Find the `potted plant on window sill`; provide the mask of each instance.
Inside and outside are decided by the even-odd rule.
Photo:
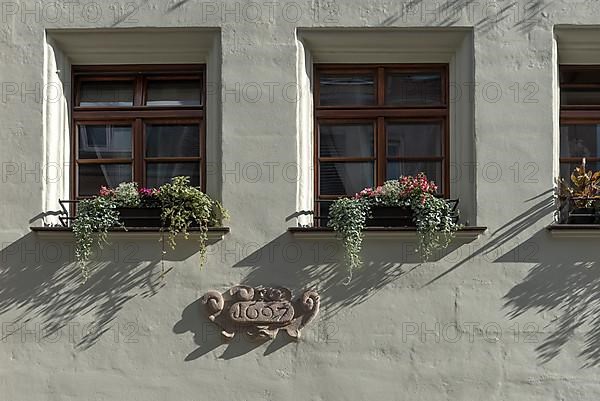
[[[447,201],[435,195],[437,188],[434,182],[428,180],[424,173],[419,173],[416,177],[410,176],[402,176],[397,180],[391,180],[376,188],[365,188],[353,197],[337,199],[331,206],[329,216],[329,224],[341,238],[345,252],[345,258],[351,278],[352,271],[362,265],[360,254],[363,237],[362,230],[368,226],[407,227],[415,227],[419,238],[418,249],[422,257],[426,261],[436,249],[442,249],[448,246],[459,226],[456,220],[456,213]]]
[[[559,178],[558,194],[559,202],[559,212],[566,212],[566,218],[562,217],[562,221],[568,224],[596,224],[600,223],[600,171],[594,172],[590,170],[586,170],[586,162],[584,157],[581,165],[575,168],[569,178],[569,183],[563,178]]]
[[[167,243],[173,250],[176,245],[176,238],[180,233],[187,239],[189,235],[188,230],[191,226],[199,228],[200,238],[200,252],[202,261],[205,255],[208,227],[221,226],[224,219],[228,218],[227,212],[218,201],[213,200],[197,188],[189,185],[189,177],[180,176],[157,188],[138,188],[137,183],[131,182],[119,184],[115,189],[102,187],[98,195],[92,198],[80,200],[72,226],[76,242],[75,251],[76,259],[80,264],[84,278],[89,276],[87,265],[94,244],[101,246],[107,242],[108,230],[115,227],[153,227],[167,232]]]

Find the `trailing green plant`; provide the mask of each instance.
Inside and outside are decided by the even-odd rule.
[[[363,238],[363,232],[368,218],[372,217],[372,208],[376,206],[389,206],[404,207],[412,211],[412,218],[415,223],[419,240],[418,249],[423,260],[427,261],[435,250],[446,248],[452,239],[459,226],[456,222],[453,210],[447,202],[435,195],[437,187],[432,181],[428,181],[424,173],[419,173],[416,177],[408,176],[402,176],[397,180],[391,180],[376,188],[366,188],[351,198],[341,198],[333,202],[329,212],[329,226],[333,228],[340,237],[344,247],[346,263],[351,277],[353,270],[362,267],[362,262],[360,256]]]
[[[224,217],[226,217],[226,211],[218,201],[214,201],[207,195],[198,189],[189,185],[189,177],[178,176],[173,178],[171,183],[164,184],[158,191],[158,196],[161,202],[162,212],[162,219],[168,232],[168,244],[174,249],[176,245],[176,237],[181,233],[186,239],[189,237],[188,230],[193,223],[196,223],[200,231],[200,248],[201,258],[204,259],[206,249],[207,231],[208,227],[220,224]]]
[[[89,278],[89,271],[87,267],[87,261],[91,255],[93,245],[96,244],[100,247],[107,242],[107,233],[109,228],[120,225],[118,212],[114,201],[108,197],[99,196],[91,199],[81,200],[78,205],[77,216],[72,225],[74,235],[76,243],[75,250],[75,254],[81,268],[84,279]]]
[[[172,179],[171,183],[165,184],[158,188],[144,188],[138,189],[137,183],[132,182],[122,183],[114,189],[105,187],[101,187],[99,194],[93,198],[82,200],[78,203],[76,216],[73,222],[72,227],[76,242],[75,250],[76,258],[82,267],[83,274],[86,279],[89,275],[86,263],[89,259],[94,245],[102,246],[106,241],[109,228],[123,226],[119,218],[119,207],[160,208],[162,224],[168,234],[168,244],[174,249],[176,245],[176,237],[180,234],[189,239],[189,228],[193,225],[199,229],[201,260],[205,257],[208,227],[221,225],[224,219],[228,218],[227,212],[219,202],[213,200],[197,188],[190,185],[188,177],[179,176]]]

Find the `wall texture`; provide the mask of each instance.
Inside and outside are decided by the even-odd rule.
[[[600,361],[600,312],[597,238],[558,238],[547,231],[553,213],[552,188],[557,165],[556,63],[563,48],[554,40],[554,30],[567,25],[590,25],[581,37],[592,42],[600,25],[600,4],[592,1],[477,1],[381,0],[246,1],[146,0],[105,2],[25,1],[0,2],[0,327],[0,399],[9,401],[66,400],[374,400],[597,400],[600,396],[596,367]],[[307,196],[302,180],[313,173],[303,156],[309,101],[298,101],[290,87],[309,87],[301,70],[304,50],[299,32],[343,27],[359,34],[374,29],[419,33],[424,26],[440,35],[451,27],[469,36],[472,74],[456,74],[466,112],[456,114],[455,138],[465,145],[466,155],[455,156],[456,186],[469,200],[470,223],[489,227],[478,240],[458,242],[430,263],[420,265],[413,257],[411,240],[368,239],[363,255],[368,265],[345,287],[338,243],[333,239],[299,239],[287,231]],[[208,112],[214,163],[208,191],[222,200],[231,213],[231,233],[211,246],[207,263],[201,270],[193,240],[167,254],[166,277],[161,279],[160,246],[156,239],[121,236],[95,257],[96,274],[81,286],[69,236],[30,233],[49,203],[46,192],[56,178],[45,164],[49,123],[45,87],[46,68],[53,53],[68,70],[71,57],[105,58],[106,64],[127,59],[144,60],[160,45],[149,39],[124,55],[108,37],[96,36],[82,56],[60,41],[59,32],[72,36],[75,29],[140,30],[160,36],[165,28],[206,28],[212,39],[197,42],[215,84]],[[322,312],[299,343],[289,343],[284,337],[262,345],[241,340],[222,345],[218,331],[200,312],[199,297],[210,288],[224,290],[237,283],[286,285],[296,291],[314,286],[322,293]],[[303,166],[298,179],[289,165]],[[156,58],[169,58],[167,46]]]

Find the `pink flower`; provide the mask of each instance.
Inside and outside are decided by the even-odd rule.
[[[114,195],[114,190],[106,187],[107,186],[101,186],[100,188],[99,195],[105,197]]]

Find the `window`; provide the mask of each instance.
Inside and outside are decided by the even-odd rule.
[[[596,171],[600,169],[600,66],[590,66],[560,65],[560,177],[569,177],[574,168],[582,163],[582,158],[586,158],[586,168]]]
[[[364,188],[383,184],[385,180],[396,179],[402,175],[412,175],[423,172],[438,185],[441,196],[449,197],[448,69],[446,64],[329,65],[321,64],[315,68],[315,166],[316,210],[317,221],[323,223],[323,216],[327,216],[330,202],[342,196],[352,195]]]
[[[141,186],[156,187],[179,175],[189,176],[191,184],[205,189],[205,126],[204,122],[205,84],[204,67],[199,65],[165,65],[159,66],[79,66],[73,68],[73,81],[75,85],[73,104],[73,154],[75,162],[72,172],[73,195],[77,198],[96,194],[102,185],[113,187],[124,181],[137,181]]]

